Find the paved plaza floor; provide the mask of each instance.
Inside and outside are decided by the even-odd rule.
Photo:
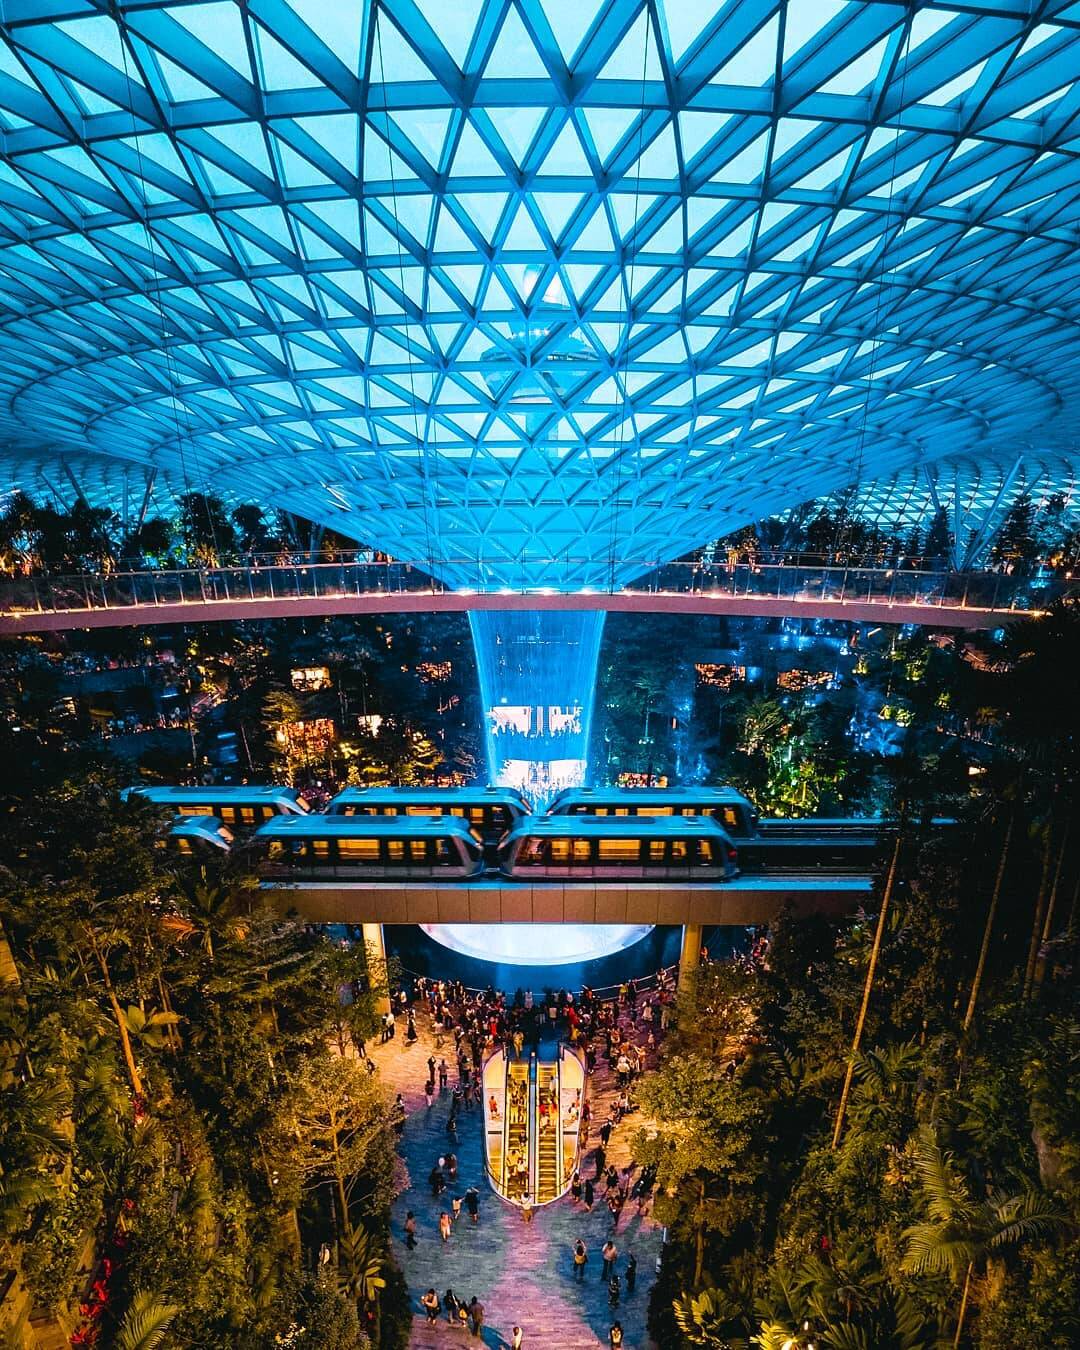
[[[629,1253],[637,1257],[637,1284],[632,1295],[623,1290],[618,1308],[610,1308],[606,1283],[601,1278],[601,1248],[612,1231],[601,1185],[591,1214],[566,1197],[537,1211],[531,1224],[523,1223],[518,1210],[498,1197],[486,1180],[482,1152],[482,1113],[479,1105],[461,1113],[456,1147],[445,1133],[451,1097],[446,1091],[429,1111],[423,1093],[429,1053],[454,1062],[452,1037],[437,1052],[427,1014],[417,1016],[418,1040],[410,1047],[403,1038],[403,1018],[395,1040],[368,1048],[390,1090],[403,1094],[408,1113],[399,1148],[412,1182],[393,1207],[393,1248],[409,1285],[414,1311],[411,1345],[415,1350],[438,1350],[451,1345],[509,1346],[513,1325],[521,1326],[525,1350],[589,1350],[609,1344],[608,1331],[615,1318],[622,1322],[625,1350],[646,1350],[653,1345],[645,1329],[647,1305],[662,1236],[650,1217],[638,1217],[635,1203],[628,1200],[614,1236],[619,1252],[616,1268],[623,1278]],[[482,1341],[441,1319],[430,1327],[418,1301],[430,1286],[442,1297],[448,1288],[465,1301],[477,1296],[486,1309]],[[581,1175],[593,1175],[597,1131],[614,1096],[614,1078],[602,1055],[588,1090],[593,1110],[592,1136]],[[438,1216],[471,1185],[481,1194],[478,1224],[472,1225],[464,1208],[446,1244],[438,1236]],[[460,1176],[437,1201],[426,1180],[438,1158],[450,1148],[458,1155]],[[621,1167],[630,1161],[630,1140],[641,1119],[633,1113],[612,1133],[607,1159]],[[585,1282],[575,1282],[571,1248],[580,1235],[589,1251]],[[407,1210],[413,1210],[418,1224],[418,1245],[412,1252],[405,1247],[403,1226]]]

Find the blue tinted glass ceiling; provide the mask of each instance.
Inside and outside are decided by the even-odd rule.
[[[852,481],[886,480],[919,464],[1073,451],[1080,357],[1076,328],[1080,213],[1080,5],[983,0],[979,5],[677,0],[435,0],[176,3],[6,0],[0,49],[0,429],[10,481],[48,482],[63,462],[101,490],[151,466],[175,489],[212,487],[300,512],[468,582],[595,582]]]

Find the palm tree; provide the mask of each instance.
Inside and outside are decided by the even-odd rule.
[[[916,1168],[928,1218],[904,1231],[906,1250],[900,1269],[911,1274],[945,1275],[955,1283],[964,1277],[953,1347],[960,1345],[974,1275],[979,1266],[1069,1222],[1048,1194],[1033,1188],[1010,1195],[995,1191],[982,1200],[974,1199],[951,1154],[943,1150],[932,1127],[923,1127],[916,1139]]]
[[[384,1256],[374,1235],[364,1228],[347,1229],[339,1235],[338,1260],[338,1278],[342,1292],[356,1303],[375,1310],[373,1326],[377,1342],[379,1324],[377,1310],[381,1291],[387,1287],[383,1276]]]
[[[833,1151],[838,1148],[843,1130],[846,1112],[874,982],[876,970],[886,924],[905,832],[907,808],[906,803],[901,808],[901,816],[885,885],[865,980],[861,1003],[852,1040],[844,1082],[835,1122],[831,1145]]]
[[[152,1292],[142,1291],[136,1293],[121,1323],[115,1343],[116,1350],[156,1350],[162,1343],[179,1311],[178,1307],[168,1303]]]

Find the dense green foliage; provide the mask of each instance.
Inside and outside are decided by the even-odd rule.
[[[374,1003],[387,972],[294,921],[263,910],[245,877],[172,862],[156,847],[162,824],[144,803],[121,804],[108,774],[83,768],[77,779],[44,782],[7,817],[0,857],[0,912],[18,980],[0,988],[0,1239],[16,1250],[39,1308],[76,1304],[98,1262],[81,1315],[83,1344],[258,1347],[269,1345],[360,1347],[375,1333],[388,1259],[388,1218],[394,1174],[388,1102],[352,1048],[374,1026]],[[324,1242],[337,1258],[317,1282],[306,1275]],[[382,1345],[403,1345],[399,1328]]]
[[[1080,856],[1074,836],[1080,720],[1080,615],[1064,611],[1010,631],[998,667],[979,688],[999,738],[977,794],[962,802],[925,740],[916,739],[894,774],[895,809],[907,815],[892,888],[882,876],[869,914],[850,927],[785,915],[775,924],[762,960],[705,967],[681,989],[678,1021],[657,1073],[640,1087],[647,1121],[635,1142],[636,1157],[658,1166],[657,1214],[671,1237],[650,1312],[654,1334],[662,1346],[760,1347],[764,1350],[931,1350],[939,1346],[1065,1350],[1080,1343],[1080,1018],[1075,977]],[[962,824],[948,834],[921,825],[944,798]],[[848,1068],[852,1089],[840,1107]]]

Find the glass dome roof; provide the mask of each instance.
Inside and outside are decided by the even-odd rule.
[[[953,458],[1072,452],[1080,365],[1077,292],[1080,279],[1080,3],[982,0],[976,5],[803,0],[256,0],[161,4],[138,0],[6,0],[0,29],[0,435],[7,482],[48,489],[66,476],[95,499],[137,488],[153,470],[175,490],[215,490],[289,508],[466,584],[589,584],[630,575],[735,526],[832,490]]]

